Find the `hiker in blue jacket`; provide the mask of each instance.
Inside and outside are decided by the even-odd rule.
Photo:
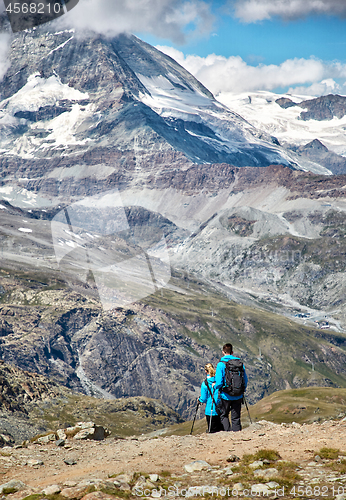
[[[217,398],[218,396],[218,391],[215,391],[215,369],[211,363],[207,363],[205,366],[206,380],[202,382],[201,389],[201,395],[198,402],[206,403],[205,414],[208,426],[208,433],[214,433],[223,430],[221,425],[220,418],[215,408],[215,403],[217,406],[218,402]]]
[[[221,359],[217,366],[215,380],[216,380],[214,389],[220,395],[220,403],[218,406],[221,424],[224,431],[239,431],[242,429],[241,424],[241,406],[243,398],[243,393],[239,396],[231,396],[222,390],[225,384],[225,363],[229,360],[233,359],[240,360],[233,355],[233,348],[232,344],[228,343],[223,346]],[[248,380],[244,367],[244,372],[245,390],[247,385]],[[229,419],[229,413],[231,413],[231,425]]]

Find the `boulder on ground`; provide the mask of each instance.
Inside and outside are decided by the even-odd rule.
[[[62,432],[64,432],[65,436],[69,438],[72,438],[81,440],[85,439],[102,440],[109,436],[110,432],[102,426],[98,426],[93,422],[78,422],[74,427],[70,427],[65,429],[61,429],[57,431],[62,437]]]
[[[206,470],[204,469],[209,469],[212,467],[206,461],[200,460],[196,460],[184,466],[185,471],[191,473],[197,471]]]
[[[10,446],[14,445],[15,441],[13,437],[10,435],[6,433],[7,434],[3,433],[5,434],[0,434],[0,448],[4,447],[5,446]]]
[[[25,489],[26,487],[25,483],[19,480],[18,480],[13,479],[8,482],[1,485],[0,486],[0,494],[4,494],[14,493]]]

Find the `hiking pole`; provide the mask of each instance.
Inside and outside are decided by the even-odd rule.
[[[208,433],[210,433],[211,429],[212,419],[213,415],[212,414],[212,410],[211,412],[209,424]]]
[[[247,410],[249,417],[251,425],[253,423],[251,418],[247,403],[245,396],[245,393],[243,396],[243,400]]]
[[[196,419],[198,409],[200,404],[201,404],[198,398],[197,403],[196,410],[192,425],[190,435],[192,435],[193,431],[194,424]]]

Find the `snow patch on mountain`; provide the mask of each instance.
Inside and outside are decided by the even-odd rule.
[[[21,136],[14,143],[12,148],[8,150],[1,150],[9,154],[14,154],[26,158],[33,158],[37,150],[41,148],[49,148],[64,145],[76,145],[85,144],[88,140],[79,141],[75,139],[75,134],[82,122],[94,113],[92,104],[80,105],[78,101],[89,99],[89,95],[62,83],[58,75],[53,75],[46,79],[41,77],[38,72],[30,75],[25,85],[14,95],[0,103],[0,136],[3,129],[5,135],[7,127],[14,128],[27,125],[32,131],[47,131],[47,135],[43,140],[38,136]],[[25,118],[24,112],[34,113],[46,107],[58,106],[60,101],[68,101],[73,102],[71,109],[66,111],[51,119],[42,118],[33,123]]]
[[[54,105],[60,100],[67,99],[65,100],[76,101],[89,98],[89,95],[71,87],[67,84],[63,84],[58,76],[52,76],[47,79],[41,77],[39,73],[35,73],[30,76],[26,84],[15,94],[1,103],[0,108],[0,113],[7,113],[13,116],[20,111],[38,111],[41,107]]]
[[[239,94],[221,94],[217,97],[223,104],[242,116],[255,127],[269,134],[274,135],[282,145],[296,144],[294,145],[304,145],[315,139],[319,139],[328,149],[340,155],[346,155],[346,141],[345,136],[346,116],[340,119],[334,117],[331,121],[322,121],[312,120],[304,121],[299,119],[300,113],[305,109],[299,105],[302,101],[307,100],[307,96],[295,96],[284,94],[280,95],[265,91]],[[280,98],[288,98],[299,106],[282,109],[275,101]]]
[[[172,81],[162,75],[152,77],[148,77],[137,73],[137,77],[150,93],[150,95],[144,95],[141,100],[150,107],[161,115],[176,113],[186,113],[196,115],[196,108],[205,108],[210,107],[212,103],[211,99],[204,94],[195,90],[193,91],[188,88],[183,86],[181,82],[176,81],[175,85],[171,82],[178,79],[173,75],[169,75]]]
[[[136,72],[136,75],[147,90],[149,94],[142,94],[140,98],[143,103],[165,119],[173,118],[183,120],[186,132],[190,135],[197,137],[218,151],[226,151],[230,153],[237,153],[254,144],[263,148],[263,153],[272,164],[280,163],[289,166],[292,162],[291,156],[271,142],[268,134],[260,134],[251,124],[219,102],[187,84],[184,84],[184,80],[178,80],[175,75],[148,77]],[[212,138],[204,133],[199,133],[195,130],[189,130],[187,122],[193,122],[205,125],[216,135]],[[198,161],[197,155],[194,160]]]
[[[54,141],[56,146],[63,145],[83,145],[92,140],[91,139],[77,140],[75,134],[79,126],[91,115],[92,115],[93,105],[89,103],[86,107],[82,107],[77,103],[72,105],[72,110],[69,112],[65,112],[50,121],[43,127],[52,132],[47,136],[46,141]],[[41,148],[50,148],[51,144],[45,141],[41,146]],[[37,129],[42,125],[36,125]]]

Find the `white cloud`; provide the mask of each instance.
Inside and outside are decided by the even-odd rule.
[[[210,11],[210,5],[202,0],[125,0],[118,2],[111,0],[80,0],[79,4],[66,15],[59,19],[60,23],[72,25],[76,28],[82,30],[88,30],[114,35],[124,32],[146,32],[179,43],[184,43],[188,35],[185,33],[201,36],[212,31],[214,19]]]
[[[297,95],[314,96],[318,96],[332,94],[346,95],[346,80],[342,83],[337,82],[331,78],[314,83],[307,87],[300,86],[296,87],[292,87],[288,89],[288,93]]]
[[[335,15],[341,17],[346,17],[346,4],[345,0],[230,0],[230,4],[234,7],[235,16],[241,20],[248,23],[269,19],[276,16],[280,17],[286,20],[298,19],[310,15]]]
[[[247,91],[267,90],[271,91],[277,88],[304,86],[300,88],[301,94],[305,85],[309,85],[306,95],[321,95],[325,93],[337,93],[345,88],[339,86],[334,80],[341,79],[346,80],[346,65],[339,63],[330,63],[312,58],[308,59],[289,59],[278,65],[266,65],[262,64],[255,66],[248,65],[240,56],[225,57],[213,54],[203,57],[192,55],[185,56],[182,52],[170,47],[157,46],[159,50],[169,55],[188,70],[216,96],[224,92],[239,93]]]
[[[1,81],[6,72],[9,67],[9,63],[8,56],[10,44],[10,35],[2,33],[0,33],[0,81]]]

